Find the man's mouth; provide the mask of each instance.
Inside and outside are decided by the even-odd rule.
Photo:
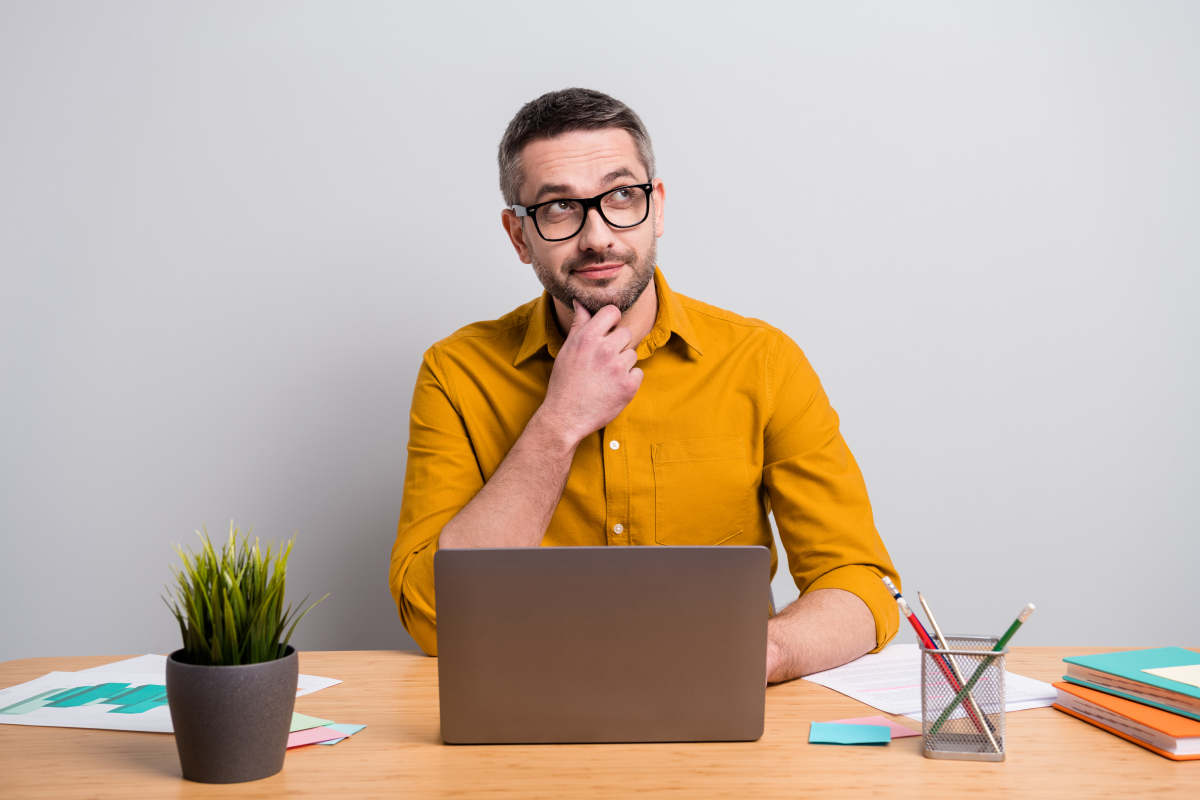
[[[616,276],[625,264],[621,262],[590,265],[574,269],[573,272],[583,278],[591,280],[601,280],[610,278]]]

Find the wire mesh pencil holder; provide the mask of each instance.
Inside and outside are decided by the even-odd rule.
[[[929,649],[921,647],[921,687],[923,742],[924,755],[929,758],[996,762],[1005,760],[1005,656],[1009,650],[991,651],[999,640],[995,637],[958,635],[946,636],[946,649]]]

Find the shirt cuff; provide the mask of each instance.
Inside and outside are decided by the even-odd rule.
[[[438,548],[434,542],[414,556],[403,576],[398,608],[402,623],[409,634],[427,655],[437,656],[437,643],[434,577],[434,556]]]
[[[876,635],[876,647],[870,652],[877,652],[897,634],[899,623],[899,614],[896,602],[881,580],[883,573],[876,568],[855,564],[851,564],[833,570],[823,575],[810,585],[806,593],[821,589],[841,589],[856,595],[867,605],[875,621]],[[899,575],[889,575],[896,582],[899,586]]]

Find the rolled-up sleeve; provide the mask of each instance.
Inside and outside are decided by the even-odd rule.
[[[877,651],[892,639],[898,630],[898,608],[880,578],[885,575],[901,583],[875,525],[863,475],[840,433],[838,418],[806,357],[791,339],[780,333],[768,356],[768,386],[770,415],[764,435],[763,479],[793,578],[802,595],[818,589],[838,588],[850,592],[864,600],[875,620]]]
[[[449,377],[440,367],[436,351],[432,348],[426,353],[419,371],[410,412],[410,428],[405,479],[397,535],[391,556],[389,583],[403,626],[428,655],[437,655],[434,561],[441,529],[482,489],[484,481],[462,417],[458,411]]]

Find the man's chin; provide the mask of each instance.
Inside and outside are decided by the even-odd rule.
[[[624,313],[631,304],[628,292],[619,292],[620,287],[616,287],[616,290],[604,291],[582,291],[576,290],[572,294],[592,315],[604,306],[611,305],[617,306]],[[636,297],[631,299],[636,302]]]
[[[591,313],[606,305],[619,305],[622,298],[628,294],[628,280],[622,280],[622,275],[602,280],[577,280],[573,274],[567,281],[569,293],[578,300]]]
[[[628,264],[614,275],[603,279],[589,279],[581,277],[574,271],[569,272],[563,277],[552,278],[542,266],[535,262],[534,266],[543,284],[558,301],[569,309],[573,301],[577,301],[592,314],[607,305],[613,305],[623,313],[629,310],[641,296],[653,278],[653,267],[643,268],[635,264]]]

